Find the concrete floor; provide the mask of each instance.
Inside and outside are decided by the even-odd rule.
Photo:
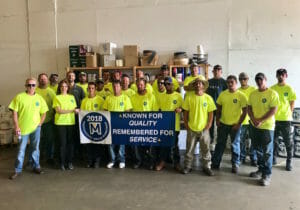
[[[130,168],[122,169],[86,169],[77,165],[74,171],[62,171],[44,167],[45,174],[41,175],[34,174],[29,170],[25,170],[22,176],[13,181],[8,179],[13,170],[13,166],[17,148],[0,148],[0,210],[20,209],[24,210],[45,209],[57,210],[80,209],[164,209],[172,210],[179,209],[234,210],[238,209],[245,210],[291,210],[300,209],[300,159],[295,159],[293,172],[284,171],[284,159],[279,159],[279,164],[274,167],[271,186],[265,187],[258,186],[257,181],[248,177],[249,172],[256,169],[246,165],[241,167],[238,175],[231,174],[229,155],[225,156],[221,170],[216,172],[216,176],[212,177],[205,176],[198,167],[190,174],[184,175],[177,173],[170,168],[160,172],[150,171],[145,169],[135,170]]]

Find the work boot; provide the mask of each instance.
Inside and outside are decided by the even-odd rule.
[[[252,172],[248,175],[253,178],[259,178],[261,176],[262,172],[260,170],[256,170],[258,171]]]
[[[232,173],[237,174],[238,172],[239,167],[235,165],[233,165],[232,168]]]
[[[41,170],[41,168],[34,168],[33,171],[34,173],[39,174],[43,174],[44,172],[45,171]]]
[[[271,181],[271,176],[267,175],[265,175],[260,179],[259,183],[263,186],[269,186]]]
[[[17,178],[17,177],[21,175],[21,173],[16,172],[10,176],[9,179],[13,180]]]
[[[209,168],[203,168],[203,172],[207,175],[210,176],[214,176],[214,172]]]
[[[191,172],[193,170],[190,168],[185,167],[182,171],[182,174],[187,174]]]

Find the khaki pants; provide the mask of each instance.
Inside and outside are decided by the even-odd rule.
[[[185,168],[192,168],[194,153],[197,142],[199,141],[200,145],[200,150],[202,158],[201,160],[202,164],[202,168],[206,168],[210,169],[211,165],[210,143],[210,135],[208,130],[197,132],[188,129],[187,134],[186,147],[186,151],[184,163]]]

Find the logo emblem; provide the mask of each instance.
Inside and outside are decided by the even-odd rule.
[[[233,103],[237,103],[237,99],[233,99]]]
[[[74,103],[74,101],[75,100],[71,99],[71,103]]]
[[[287,97],[288,96],[288,92],[285,92],[284,95],[285,96]]]
[[[123,106],[124,105],[123,100],[121,103],[120,101],[120,106]]]
[[[173,104],[177,104],[177,100],[173,100]]]
[[[39,106],[39,102],[38,101],[34,104],[37,106]]]
[[[102,141],[108,136],[110,128],[109,125],[108,121],[105,116],[100,113],[95,112],[91,112],[84,116],[81,122],[81,129],[84,136],[92,141],[98,142]]]
[[[98,104],[94,104],[94,108],[97,108],[98,106]]]
[[[266,103],[267,101],[266,97],[265,99],[264,97],[262,100],[262,103]]]
[[[147,102],[146,101],[142,104],[145,106],[147,106]]]
[[[207,105],[206,101],[205,103],[204,101],[203,106],[206,107]]]

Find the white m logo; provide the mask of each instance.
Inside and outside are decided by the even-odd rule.
[[[95,133],[99,134],[97,135],[102,135],[101,127],[101,123],[99,122],[90,122],[89,125],[90,134],[93,135]]]

